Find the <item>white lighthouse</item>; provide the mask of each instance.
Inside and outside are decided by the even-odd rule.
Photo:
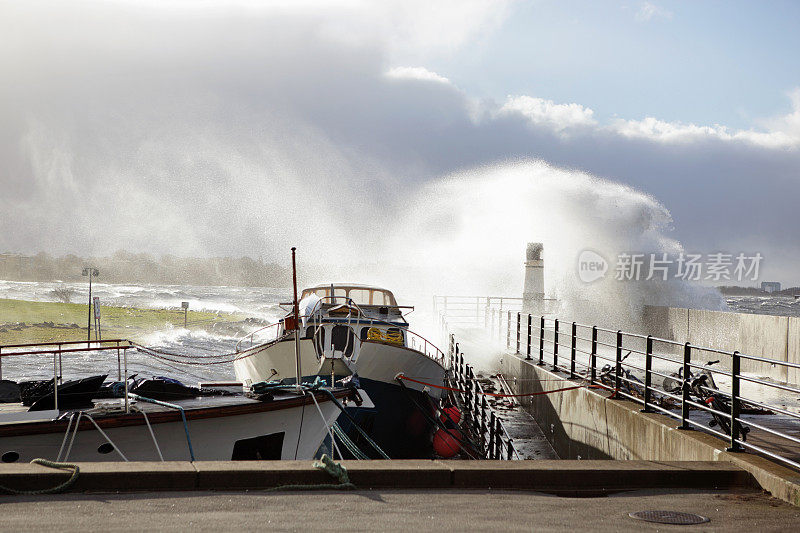
[[[541,314],[544,310],[544,277],[543,254],[543,243],[528,243],[526,252],[525,273],[523,295],[522,312],[533,314]]]

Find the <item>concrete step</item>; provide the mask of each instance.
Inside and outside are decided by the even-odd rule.
[[[359,488],[461,488],[480,489],[497,488],[533,490],[556,493],[592,493],[654,488],[683,488],[726,489],[736,487],[754,487],[754,482],[750,474],[728,463],[708,462],[606,461],[602,460],[582,461],[547,460],[533,461],[474,461],[378,460],[372,461],[342,461],[352,482]],[[269,489],[286,485],[313,485],[334,483],[329,475],[313,467],[310,461],[223,461],[217,462],[178,462],[80,463],[80,476],[69,492],[122,492],[145,491]],[[0,485],[19,490],[37,490],[58,485],[68,478],[68,473],[33,464],[2,464],[0,468]]]

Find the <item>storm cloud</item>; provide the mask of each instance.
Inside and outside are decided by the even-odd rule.
[[[400,14],[359,5],[336,8],[239,7],[235,8],[145,7],[132,3],[26,2],[0,5],[0,251],[105,254],[121,249],[174,254],[274,256],[290,244],[336,253],[346,241],[350,253],[373,253],[418,192],[435,181],[471,169],[535,158],[631,186],[657,199],[672,214],[672,236],[689,251],[763,252],[765,275],[800,282],[793,266],[800,258],[800,244],[794,231],[800,187],[800,96],[788,94],[786,116],[766,118],[759,131],[729,131],[722,126],[665,123],[652,118],[601,123],[579,102],[551,102],[532,95],[513,95],[504,101],[478,100],[423,64],[396,64],[398,47],[435,48],[444,52],[497,25],[505,10],[476,1],[470,16],[447,17],[461,9],[459,2],[433,13],[421,3]],[[454,25],[440,35],[431,29],[438,21]]]

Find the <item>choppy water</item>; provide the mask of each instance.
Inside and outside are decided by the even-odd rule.
[[[99,297],[102,304],[143,308],[179,308],[182,301],[190,301],[190,309],[215,312],[235,312],[270,321],[283,315],[278,303],[291,297],[290,289],[171,285],[119,285],[94,283],[93,296]],[[146,336],[143,341],[148,346],[170,352],[188,355],[209,355],[230,353],[235,349],[236,337],[199,330],[191,331],[181,328],[169,327]],[[168,375],[193,383],[199,380],[220,380],[233,378],[232,365],[190,366],[161,361],[131,350],[128,354],[129,373],[138,373],[143,376]],[[117,353],[79,353],[61,358],[65,379],[105,372],[115,378],[117,374]],[[800,316],[800,300],[788,297],[727,297],[731,311],[765,314]],[[53,360],[49,357],[31,357],[3,358],[3,377],[16,380],[46,378],[53,374]],[[0,280],[0,297],[33,301],[57,301],[52,291],[63,284],[56,282],[17,282]],[[74,291],[72,302],[85,302],[88,298],[88,287],[86,283],[68,284]],[[415,328],[425,330],[424,324],[416,324]]]
[[[94,283],[91,294],[100,298],[101,305],[146,308],[180,308],[182,301],[190,301],[190,309],[215,312],[235,312],[265,320],[274,320],[283,313],[278,304],[290,298],[290,289],[161,285],[118,285]],[[237,338],[223,334],[215,334],[201,330],[192,331],[181,328],[169,327],[146,336],[142,343],[153,348],[185,355],[208,355],[225,354],[234,351]],[[131,349],[128,353],[128,372],[142,376],[165,375],[193,384],[200,380],[228,380],[234,377],[231,364],[202,366],[182,365],[158,360]],[[116,379],[118,371],[117,353],[113,352],[75,353],[63,356],[61,361],[64,379],[68,379],[101,373],[109,373],[109,379]],[[3,357],[3,378],[19,380],[53,377],[53,361],[51,356]],[[0,297],[32,301],[58,301],[51,292],[62,283],[21,282],[0,281]],[[75,290],[71,300],[78,303],[88,301],[88,285],[84,284],[67,284]]]
[[[190,309],[199,311],[242,312],[257,316],[268,317],[274,315],[276,304],[281,301],[285,301],[292,296],[289,289],[255,287],[203,286],[173,285],[122,285],[98,283],[92,284],[92,296],[100,298],[101,305],[146,308],[180,308],[182,301],[189,301]],[[32,301],[57,301],[52,292],[55,288],[66,286],[74,291],[72,298],[72,303],[85,303],[88,299],[88,283],[28,282],[0,281],[0,298],[7,298]]]
[[[800,316],[800,298],[796,299],[792,297],[780,296],[737,296],[733,297],[727,297],[726,300],[731,311],[746,313],[759,314],[789,316]]]

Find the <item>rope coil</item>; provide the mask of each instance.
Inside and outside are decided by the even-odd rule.
[[[287,491],[333,490],[355,490],[356,486],[350,481],[346,468],[340,464],[333,461],[327,454],[323,454],[319,461],[314,461],[313,465],[314,467],[327,473],[333,478],[338,481],[338,484],[323,483],[319,484],[299,484],[283,485],[267,489],[268,492]]]
[[[367,339],[371,341],[383,342],[383,343],[395,345],[403,345],[403,336],[401,332],[395,329],[389,330],[384,334],[377,327],[370,327],[367,333]]]

